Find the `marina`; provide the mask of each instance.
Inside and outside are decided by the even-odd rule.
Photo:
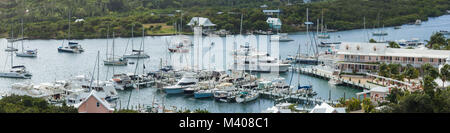
[[[137,56],[124,57],[135,64],[129,64],[122,66],[105,66],[104,62],[97,65],[96,59],[109,59],[104,55],[106,39],[93,39],[73,40],[77,43],[64,40],[22,40],[29,46],[39,49],[39,56],[34,58],[17,58],[9,52],[0,52],[0,62],[5,62],[2,72],[8,71],[11,67],[16,73],[18,69],[32,71],[32,79],[20,79],[0,78],[0,95],[8,95],[18,90],[13,88],[14,83],[32,83],[36,85],[49,82],[54,83],[58,81],[70,79],[79,75],[86,75],[87,80],[93,84],[86,85],[91,88],[103,81],[105,85],[110,84],[117,90],[117,94],[113,96],[115,108],[120,109],[131,107],[143,109],[156,103],[169,107],[173,106],[177,109],[204,109],[216,113],[258,113],[279,103],[287,101],[297,103],[299,107],[313,108],[315,104],[326,103],[331,105],[336,104],[338,99],[357,97],[357,93],[380,86],[366,82],[360,83],[354,80],[344,79],[339,79],[343,85],[332,85],[327,82],[334,78],[330,72],[315,70],[313,65],[293,65],[277,74],[269,73],[260,73],[253,71],[249,71],[248,80],[243,77],[245,82],[239,85],[235,81],[236,88],[231,88],[235,92],[234,103],[225,96],[215,95],[212,90],[225,81],[215,80],[211,78],[195,79],[203,76],[194,76],[194,80],[182,80],[188,82],[179,82],[184,76],[183,70],[192,71],[198,74],[202,72],[211,72],[220,67],[207,65],[201,66],[202,70],[194,71],[182,63],[170,66],[175,58],[185,61],[187,57],[194,55],[195,47],[184,47],[191,52],[170,52],[166,41],[177,36],[146,36],[131,38],[137,40],[142,40],[143,47],[137,51],[134,47],[131,52],[135,52]],[[427,40],[432,33],[450,27],[450,15],[446,15],[436,18],[431,18],[427,21],[421,22],[421,26],[413,25],[403,25],[400,30],[393,27],[384,27],[383,31],[389,33],[384,39],[394,40],[418,38],[414,40]],[[275,79],[281,77],[288,86],[287,90],[296,85],[311,85],[312,90],[318,94],[315,96],[307,96],[299,92],[295,94],[270,91],[266,89],[258,89],[252,85]],[[304,44],[310,40],[304,32],[296,33],[289,33],[288,37],[294,41],[280,42],[279,47],[279,57],[273,58],[284,59],[297,53],[298,45],[303,45],[299,53],[310,54],[310,45]],[[327,33],[332,41],[347,42],[368,42],[366,35],[380,29],[365,30],[352,30]],[[130,38],[120,38],[113,37],[114,41],[114,50],[129,52],[127,44]],[[192,95],[185,95],[186,91],[198,89],[188,85],[203,84],[208,87],[205,91],[193,91]],[[10,43],[5,39],[1,39],[0,51],[8,50]],[[215,43],[212,47],[225,51],[225,44]],[[66,54],[62,53],[66,47],[81,54]],[[321,47],[317,50],[321,52],[327,51],[330,47]],[[54,49],[66,43],[70,44],[58,50]],[[14,60],[14,64],[20,64],[24,66],[12,66],[9,62]],[[241,72],[249,69],[245,67],[236,74],[245,75]],[[224,74],[234,75],[224,70],[217,70]],[[233,55],[228,53],[225,58],[232,59]],[[234,80],[238,80],[240,76],[230,76]],[[155,74],[159,73],[162,78],[150,74]],[[103,94],[94,94],[101,98]],[[194,36],[187,36],[194,41]],[[216,87],[207,83],[215,83]],[[265,35],[257,37],[268,38]],[[81,95],[95,95],[89,93]],[[206,52],[211,49],[202,49]],[[93,72],[94,65],[97,70]]]

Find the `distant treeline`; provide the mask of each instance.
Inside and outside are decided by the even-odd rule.
[[[111,32],[115,32],[117,36],[126,37],[131,35],[131,28],[134,24],[136,35],[140,34],[143,24],[158,23],[164,23],[171,26],[177,23],[179,26],[181,15],[175,10],[182,10],[183,16],[183,31],[189,32],[191,28],[185,25],[194,16],[208,17],[216,25],[215,29],[225,29],[235,33],[240,33],[240,13],[244,13],[243,32],[258,30],[270,30],[265,22],[268,17],[261,10],[266,9],[282,9],[280,16],[283,23],[282,32],[290,32],[304,30],[303,24],[306,20],[306,7],[310,10],[310,21],[315,22],[320,18],[322,10],[324,14],[324,21],[329,29],[345,30],[363,27],[363,18],[366,17],[366,28],[372,28],[378,26],[393,26],[413,22],[417,19],[425,20],[429,17],[434,17],[442,15],[450,8],[450,1],[446,0],[324,0],[305,4],[302,0],[278,0],[63,0],[0,0],[0,33],[1,37],[11,36],[11,30],[14,30],[14,36],[20,35],[20,19],[24,18],[24,26],[25,36],[31,38],[68,38],[68,28],[69,12],[71,12],[72,29],[70,37],[79,39],[106,37],[107,26],[111,26]],[[83,19],[86,21],[74,23],[75,19]],[[146,26],[146,31],[153,30]],[[267,8],[262,8],[261,5],[267,5]]]

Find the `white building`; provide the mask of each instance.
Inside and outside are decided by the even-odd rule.
[[[207,18],[199,17],[198,17],[193,17],[187,25],[192,26],[197,26],[208,27],[212,27],[217,25],[213,23]]]
[[[268,24],[270,28],[278,30],[281,29],[282,23],[280,19],[278,18],[273,18],[269,17],[266,21]]]

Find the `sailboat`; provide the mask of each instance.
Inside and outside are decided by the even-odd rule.
[[[37,57],[37,49],[31,50],[24,50],[23,39],[24,41],[24,35],[23,20],[23,16],[21,19],[21,35],[22,33],[21,45],[22,49],[21,52],[17,52],[16,55],[18,57]]]
[[[132,40],[132,52],[133,53],[125,55],[122,57],[127,58],[149,58],[150,56],[145,53],[144,50],[143,51],[144,47],[144,43],[145,31],[143,26],[142,36],[143,40],[142,38],[142,44],[141,44],[143,49],[135,50],[137,49],[133,49],[135,47],[133,47],[134,45]],[[134,39],[134,26],[132,26],[132,39]]]
[[[13,63],[13,52],[11,52],[11,69],[7,72],[0,72],[0,77],[9,78],[15,78],[30,79],[32,75],[29,71],[27,71],[25,66],[24,65],[20,65],[14,66]]]
[[[58,52],[73,53],[80,53],[84,52],[84,50],[81,45],[80,46],[78,42],[72,42],[70,41],[71,26],[70,21],[71,23],[71,14],[69,9],[69,25],[68,42],[68,46],[64,46],[64,43],[62,43],[62,46],[58,47]]]
[[[382,29],[378,29],[380,30],[372,33],[374,37],[375,36],[384,36],[388,35],[388,33],[382,30],[384,30],[384,24]],[[380,24],[379,13],[377,19],[378,23],[378,27]]]
[[[16,40],[18,39],[14,39],[14,32],[12,27],[14,26],[11,26],[11,38],[7,39],[8,42],[10,42],[11,46],[6,46],[8,47],[4,50],[7,52],[11,52],[18,51],[18,49],[14,47],[14,42],[18,41]]]
[[[324,27],[323,14],[323,9],[322,11],[322,15],[321,20],[322,18],[321,23],[322,23],[321,26],[321,31],[322,32],[318,33],[317,37],[321,39],[329,39],[330,37],[330,35],[326,32],[328,31],[324,31]],[[316,24],[319,25],[319,24],[320,23]]]
[[[128,60],[127,59],[123,57],[120,57],[116,58],[115,55],[114,50],[115,40],[114,42],[115,35],[113,31],[113,37],[112,52],[112,57],[108,58],[107,56],[105,61],[104,59],[104,65],[115,66],[126,66],[128,64]]]

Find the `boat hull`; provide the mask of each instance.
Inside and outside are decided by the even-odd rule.
[[[214,96],[213,93],[194,93],[194,97],[197,99],[208,98],[212,98]]]
[[[6,72],[8,73],[0,73],[0,77],[9,78],[18,78],[27,79],[31,79],[31,75],[27,74],[14,73],[10,73]]]
[[[179,94],[184,93],[184,88],[180,88],[182,87],[178,88],[164,88],[164,92],[167,94]]]
[[[58,48],[58,52],[65,53],[80,53],[84,51],[82,50],[70,49],[62,48]]]

